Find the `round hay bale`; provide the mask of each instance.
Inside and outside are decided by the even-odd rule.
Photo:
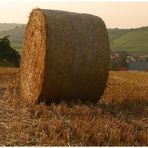
[[[53,101],[56,102],[63,100],[74,100],[78,99],[82,100],[87,100],[92,102],[96,102],[101,96],[105,88],[108,75],[109,64],[110,54],[109,43],[107,31],[104,22],[99,17],[87,14],[81,14],[77,13],[54,10],[34,9],[31,14],[27,25],[25,34],[24,47],[22,52],[21,71],[21,87],[22,97],[28,102],[36,101],[41,100],[51,102]]]

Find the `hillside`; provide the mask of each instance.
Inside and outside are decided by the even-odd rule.
[[[22,48],[22,44],[24,36],[24,31],[25,25],[15,25],[13,29],[5,31],[0,32],[0,38],[4,37],[5,36],[9,36],[7,35],[11,36],[9,38],[12,44],[11,44],[13,48],[17,49],[15,50],[20,50]]]
[[[148,52],[148,27],[143,27],[141,28],[136,29],[122,30],[123,29],[116,30],[118,29],[113,30],[109,30],[109,34],[110,38],[111,49],[115,51],[122,51],[124,50],[130,52]]]
[[[0,32],[5,31],[11,30],[15,28],[17,26],[21,26],[21,24],[11,23],[0,23]]]
[[[132,29],[116,29],[118,28],[112,29],[108,29],[109,36],[111,48],[111,50],[116,51],[121,51],[125,50],[129,52],[147,52],[148,54],[148,27],[140,27],[142,28]],[[4,29],[4,24],[0,24],[0,38],[8,35],[10,36],[10,40],[12,43],[12,47],[19,51],[21,50],[22,46],[22,41],[23,43],[25,25],[17,24],[12,24],[8,25],[8,23]],[[7,29],[6,30],[8,31],[1,31],[3,30]],[[7,27],[8,26],[10,27]]]
[[[110,41],[112,41],[117,38],[119,38],[119,37],[124,35],[130,31],[129,29],[120,29],[114,28],[116,29],[108,29],[108,33],[109,35]]]

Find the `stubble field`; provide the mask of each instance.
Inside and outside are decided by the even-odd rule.
[[[100,101],[96,105],[88,104],[72,104],[68,105],[63,102],[57,105],[53,104],[48,106],[42,103],[34,106],[23,107],[23,102],[20,96],[19,85],[19,78],[20,76],[19,69],[5,69],[1,68],[0,71],[0,147],[5,145],[10,146],[55,146],[104,146],[148,146],[148,73],[144,72],[110,72],[106,90]]]

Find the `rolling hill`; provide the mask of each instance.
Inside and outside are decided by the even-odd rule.
[[[125,34],[129,32],[129,29],[120,29],[114,28],[116,29],[108,29],[108,33],[109,35],[110,41],[112,41],[117,38],[119,38],[119,37],[124,35]]]
[[[11,36],[9,38],[11,42],[12,47],[19,51],[21,50],[22,46],[22,44],[24,36],[24,31],[25,25],[15,24],[15,27],[14,25],[13,29],[5,31],[0,32],[0,38],[4,37],[5,36]],[[13,27],[13,24],[12,25]]]
[[[111,49],[114,51],[120,51],[137,52],[148,52],[148,27],[141,27],[143,28],[124,30],[121,29],[117,30],[118,29],[114,30],[109,30],[109,34],[110,40]]]
[[[5,31],[11,30],[15,28],[17,26],[21,26],[23,24],[10,23],[0,23],[0,32]]]
[[[111,50],[114,51],[119,51],[136,52],[144,52],[148,53],[148,25],[147,27],[143,27],[135,29],[117,29],[119,28],[112,29],[108,29],[109,38],[110,40]],[[24,36],[25,25],[21,24],[7,24],[6,26],[2,24],[0,24],[0,38],[9,35],[10,37],[10,39],[12,47],[21,52],[22,45]]]

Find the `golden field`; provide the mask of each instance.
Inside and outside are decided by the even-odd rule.
[[[72,104],[68,105],[63,102],[57,105],[53,104],[48,106],[42,103],[34,106],[23,107],[23,102],[20,96],[19,87],[19,69],[2,69],[1,67],[0,72],[0,141],[0,146],[39,146],[148,146],[148,73],[144,72],[110,72],[106,89],[100,101],[96,105],[88,104]]]

